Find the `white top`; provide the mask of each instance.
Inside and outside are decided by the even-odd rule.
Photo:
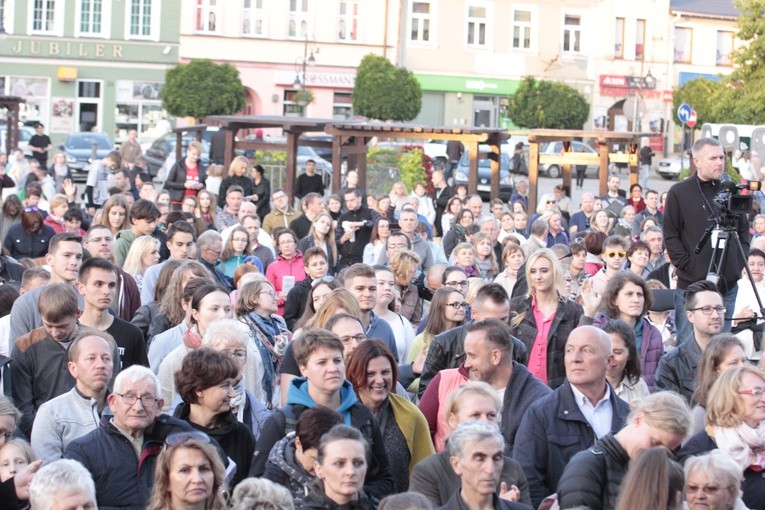
[[[611,431],[613,415],[613,411],[610,399],[610,388],[607,384],[604,396],[594,406],[586,396],[582,393],[572,384],[571,386],[577,405],[592,428],[597,438],[600,439]]]

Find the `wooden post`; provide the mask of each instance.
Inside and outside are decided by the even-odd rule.
[[[599,161],[599,168],[598,172],[599,178],[599,193],[602,197],[607,191],[607,183],[609,163],[609,145],[607,139],[598,139]]]
[[[490,179],[490,200],[500,196],[500,173],[501,151],[500,143],[493,135],[487,143],[489,144],[490,170],[491,170]]]
[[[225,138],[224,161],[224,175],[228,177],[228,168],[229,168],[234,156],[234,149],[236,129],[231,129],[225,128]]]
[[[563,163],[561,166],[562,171],[563,185],[568,187],[565,188],[571,191],[571,179],[572,181],[571,172],[571,163]],[[565,153],[571,152],[571,141],[564,141],[562,145]]]
[[[367,190],[367,151],[365,150],[357,154],[357,162],[359,178],[359,188],[363,190]],[[367,141],[366,137],[356,137],[356,146],[360,147],[362,146],[366,146]]]
[[[333,194],[340,190],[342,155],[342,136],[337,134],[333,136],[332,147],[332,183],[331,187]]]
[[[298,148],[298,141],[300,134],[290,131],[287,134],[287,143],[286,174],[285,178],[284,189],[289,198],[289,203],[292,205],[294,201],[294,188],[296,179],[297,165],[296,161]]]
[[[468,194],[477,194],[478,170],[479,143],[476,141],[471,141],[466,148],[469,152],[468,181]]]
[[[537,209],[538,193],[539,161],[539,145],[538,141],[530,139],[529,158],[529,205],[528,210],[530,215]]]
[[[638,152],[639,150],[639,144],[633,139],[627,146],[629,157],[629,175],[630,187],[634,184],[638,183],[639,179],[638,169],[639,170]],[[602,195],[607,191],[605,180],[602,183]],[[646,189],[642,191],[645,193]]]

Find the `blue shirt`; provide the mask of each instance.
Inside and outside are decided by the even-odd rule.
[[[365,328],[365,333],[368,339],[379,339],[386,343],[390,348],[396,359],[398,362],[398,357],[396,344],[392,329],[388,323],[380,319],[372,312],[370,312],[370,322]]]

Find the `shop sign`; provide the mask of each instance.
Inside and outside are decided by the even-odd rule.
[[[61,41],[49,41],[30,39],[18,39],[12,42],[11,49],[11,53],[17,55],[26,55],[44,57],[60,57],[118,59],[123,58],[123,46],[120,44]]]

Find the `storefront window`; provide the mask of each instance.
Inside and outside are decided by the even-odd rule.
[[[333,113],[332,118],[341,120],[345,119],[349,119],[353,116],[352,99],[352,93],[346,92],[335,92],[333,98]]]
[[[159,97],[159,93],[163,84],[152,82],[143,82],[127,80],[117,80],[116,85],[115,126],[114,138],[116,142],[124,141],[127,137],[129,130],[133,129],[137,131],[139,138],[149,139],[156,138],[160,133],[152,133],[159,122],[167,119],[168,115],[163,109]]]
[[[285,90],[284,94],[283,111],[283,115],[286,117],[299,117],[303,116],[303,107],[294,101],[297,90]]]

